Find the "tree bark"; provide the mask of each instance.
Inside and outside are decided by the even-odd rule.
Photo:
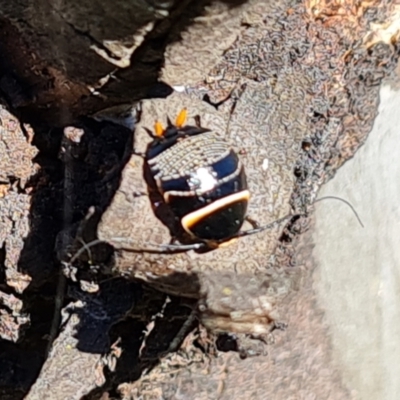
[[[68,1],[0,0],[0,90],[13,112],[35,129],[23,128],[1,107],[0,167],[1,279],[0,336],[10,345],[1,347],[0,398],[16,399],[16,392],[31,399],[73,399],[124,398],[186,398],[256,399],[275,398],[316,398],[349,399],[351,393],[342,385],[341,372],[331,360],[329,336],[312,289],[312,235],[297,238],[307,227],[308,218],[298,219],[290,225],[245,238],[233,246],[203,254],[145,255],[121,249],[98,262],[95,246],[76,263],[71,261],[72,247],[92,240],[83,235],[86,226],[107,244],[103,256],[118,248],[115,237],[161,245],[171,238],[146,199],[132,194],[148,190],[138,155],[132,155],[133,132],[118,125],[78,118],[104,109],[138,101],[142,112],[134,136],[141,145],[145,128],[151,128],[155,118],[175,117],[178,107],[187,106],[192,117],[200,113],[208,127],[219,128],[243,159],[253,196],[250,216],[265,223],[292,210],[308,211],[321,185],[365,142],[377,111],[379,82],[392,74],[399,57],[398,30],[392,36],[393,9],[381,1],[352,2],[297,1],[160,1],[94,0]],[[262,343],[258,358],[240,360],[236,352],[217,353],[214,334],[206,334],[201,325],[185,337],[194,320],[191,308],[201,299],[200,319],[210,331],[228,331],[222,350],[238,350],[251,317],[250,333],[268,327],[278,313],[288,330],[275,332],[276,343]],[[67,295],[56,297],[62,308],[62,323],[53,318],[55,286],[61,263]],[[56,338],[47,354],[48,337]],[[20,327],[32,323],[23,336]],[[169,96],[173,86],[182,91]],[[43,137],[54,146],[42,146]],[[74,123],[63,130],[53,128]]]
[[[145,97],[164,96],[172,92],[167,84],[186,84],[201,79],[212,67],[222,53],[237,37],[240,17],[246,7],[246,0],[202,1],[187,0],[183,1],[136,0],[128,2],[124,0],[94,0],[71,1],[27,0],[16,2],[0,0],[0,50],[2,55],[0,87],[12,108],[23,109],[25,118],[36,120],[45,119],[53,124],[64,125],[75,120],[76,116],[89,114],[114,105],[134,101]],[[165,81],[165,85],[160,84],[160,79]]]

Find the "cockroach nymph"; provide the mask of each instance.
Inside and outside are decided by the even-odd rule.
[[[301,213],[291,213],[264,226],[260,226],[246,215],[250,194],[247,184],[244,167],[235,151],[216,133],[200,126],[200,119],[196,117],[196,126],[185,125],[188,110],[182,109],[173,125],[169,120],[166,130],[158,120],[155,124],[155,134],[147,130],[152,139],[144,156],[145,163],[158,192],[185,234],[190,238],[184,242],[180,236],[173,238],[180,241],[176,244],[153,244],[148,248],[125,247],[124,243],[131,242],[125,238],[112,237],[112,241],[119,250],[140,253],[177,253],[192,250],[207,251],[228,245],[239,238],[259,233],[294,217],[307,216],[307,210]],[[83,245],[70,260],[71,264],[91,247],[104,242],[97,239]],[[348,205],[363,228],[362,222],[353,206],[347,200],[334,196],[325,196],[314,201],[313,203],[328,199],[338,200]],[[247,219],[255,228],[242,231],[241,227]]]
[[[145,160],[158,191],[185,233],[191,238],[191,244],[171,244],[162,246],[165,250],[182,251],[194,249],[214,249],[228,244],[237,238],[260,232],[271,227],[273,224],[244,231],[240,230],[246,218],[247,207],[250,197],[244,167],[237,154],[217,133],[200,126],[199,117],[195,126],[185,125],[187,117],[187,110],[183,109],[176,118],[175,124],[170,123],[165,129],[159,121],[155,123],[155,134],[148,132],[154,140],[149,145],[145,156]],[[288,218],[287,216],[273,223],[277,223]]]

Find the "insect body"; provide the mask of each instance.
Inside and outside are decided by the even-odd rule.
[[[185,126],[186,110],[183,110],[177,117],[175,125],[170,124],[165,130],[158,121],[155,125],[155,135],[149,132],[153,139],[147,150],[145,157],[147,165],[156,184],[157,190],[171,210],[183,229],[193,240],[188,244],[152,244],[147,248],[118,245],[118,249],[132,252],[171,253],[193,250],[211,250],[230,243],[238,238],[259,233],[290,219],[307,216],[307,209],[302,213],[290,213],[268,224],[244,231],[240,230],[245,219],[248,202],[250,198],[244,168],[236,153],[215,133],[199,126]],[[71,259],[71,264],[92,246],[103,242],[99,238],[82,246]],[[328,199],[340,200],[350,207],[362,227],[362,222],[352,205],[344,199],[334,196],[326,196],[313,201],[314,203]],[[111,238],[115,244],[127,242],[125,238]]]
[[[209,247],[214,248],[233,238],[238,234],[246,216],[247,205],[250,197],[243,165],[237,155],[217,133],[199,126],[185,126],[186,110],[182,110],[178,116],[175,125],[170,124],[165,131],[160,123],[156,123],[155,128],[156,134],[146,153],[146,160],[158,190],[185,232],[198,241],[205,243]]]

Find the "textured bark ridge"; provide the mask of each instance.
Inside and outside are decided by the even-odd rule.
[[[59,2],[26,0],[15,3],[0,1],[1,48],[3,77],[0,86],[14,108],[22,107],[38,118],[38,114],[57,124],[63,124],[73,121],[77,116],[91,114],[104,108],[149,96],[165,95],[169,89],[158,84],[160,69],[163,65],[162,79],[169,84],[185,84],[199,80],[215,65],[225,49],[237,38],[241,16],[247,6],[246,1],[237,0],[215,1],[130,1],[118,0],[112,3],[105,0],[63,1]]]
[[[298,397],[344,399],[351,398],[330,359],[329,337],[315,304],[309,278],[313,267],[306,236],[301,247],[296,237],[307,228],[308,219],[300,218],[208,253],[154,254],[129,250],[169,243],[171,233],[152,212],[141,158],[131,150],[144,151],[149,140],[144,128],[152,129],[155,119],[173,118],[185,106],[191,119],[200,114],[202,125],[217,131],[239,154],[245,165],[251,192],[249,216],[264,225],[291,212],[302,212],[312,204],[320,187],[365,142],[377,111],[379,85],[384,78],[393,78],[399,55],[399,32],[395,22],[400,9],[382,2],[266,1],[88,1],[0,1],[0,90],[2,98],[23,124],[1,107],[0,146],[0,334],[1,338],[0,397],[36,399],[176,398],[176,392],[185,398],[257,399]],[[255,348],[248,342],[254,335],[272,345],[271,328],[283,327],[276,321],[289,323],[286,332],[273,332],[277,343],[268,347],[269,357],[262,356],[265,345]],[[262,354],[251,360],[239,360],[236,354],[217,351],[239,350],[241,356]],[[93,238],[102,242],[99,246],[85,247]]]
[[[268,332],[273,306],[269,302],[276,303],[274,286],[279,282],[280,294],[288,293],[291,279],[284,284],[284,274],[261,277],[268,269],[269,260],[273,254],[285,223],[258,234],[242,238],[231,245],[204,254],[192,251],[178,254],[153,254],[140,251],[141,248],[154,249],[170,241],[169,229],[157,219],[151,207],[146,183],[143,179],[143,159],[137,155],[133,155],[123,171],[121,184],[110,206],[104,214],[99,226],[98,238],[118,248],[131,246],[133,251],[120,250],[115,255],[115,269],[124,275],[142,279],[171,294],[205,299],[209,320],[212,315],[217,315],[221,312],[211,308],[210,304],[216,305],[215,298],[216,293],[223,293],[226,285],[230,286],[228,274],[234,282],[246,281],[244,276],[261,275],[257,281],[260,292],[252,294],[255,298],[242,292],[247,290],[245,285],[232,284],[231,297],[221,299],[226,303],[235,303],[237,307],[244,306],[246,321],[251,319],[249,315],[252,301],[259,303],[269,287],[270,296],[261,315],[255,316],[258,325],[260,317],[266,317],[266,327],[256,329]],[[288,214],[290,200],[294,185],[293,171],[300,149],[300,143],[308,132],[305,120],[308,98],[304,98],[300,87],[301,77],[298,77],[299,86],[292,88],[289,98],[294,102],[290,112],[294,128],[289,133],[277,117],[287,104],[274,102],[273,96],[268,96],[264,87],[248,83],[241,94],[234,112],[228,121],[210,105],[182,94],[174,94],[165,99],[143,101],[141,105],[141,116],[134,135],[135,152],[144,152],[150,139],[144,128],[152,129],[155,117],[165,123],[168,116],[172,121],[181,108],[187,108],[191,118],[188,123],[194,124],[193,117],[200,114],[202,125],[219,133],[238,153],[243,152],[242,160],[246,169],[249,187],[252,194],[247,215],[263,226]],[[243,115],[250,114],[256,103],[258,108],[258,119],[243,121]],[[210,279],[213,283],[214,302],[207,302]],[[266,129],[265,124],[269,120],[273,121],[274,129]],[[235,295],[249,301],[242,302],[233,300]],[[215,275],[222,271],[225,279],[219,280]],[[241,310],[231,306],[236,317]],[[185,274],[190,274],[191,279],[182,279]],[[252,284],[249,292],[257,292]],[[146,194],[141,196],[134,196],[134,192]],[[245,225],[244,229],[252,228],[250,224]],[[228,319],[226,310],[221,314]],[[172,278],[178,274],[182,280]],[[278,86],[276,96],[280,95]],[[220,281],[220,287],[214,287]],[[253,333],[251,328],[247,333]]]

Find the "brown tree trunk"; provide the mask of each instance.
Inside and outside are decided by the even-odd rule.
[[[0,32],[1,70],[0,87],[13,108],[23,108],[27,120],[44,118],[54,123],[64,125],[79,115],[87,115],[111,106],[147,97],[164,96],[170,92],[169,86],[158,83],[163,77],[167,84],[174,84],[179,76],[181,84],[200,80],[237,36],[240,16],[245,7],[246,0],[227,0],[220,2],[187,0],[183,1],[142,0],[130,1],[87,0],[75,1],[26,0],[17,2],[0,0]],[[168,62],[164,59],[168,52]]]
[[[140,119],[135,132],[135,144],[146,146],[145,128],[185,107],[193,118],[198,112],[208,128],[219,129],[243,160],[252,194],[248,215],[265,225],[290,210],[308,212],[321,185],[365,142],[377,111],[379,83],[393,72],[399,57],[399,32],[390,30],[394,8],[376,0],[329,2],[321,0],[247,0],[113,0],[0,0],[0,94],[9,108],[0,107],[0,346],[0,398],[55,399],[161,398],[220,399],[350,398],[350,389],[342,384],[343,371],[332,362],[329,335],[312,288],[313,261],[311,232],[297,239],[308,226],[309,218],[294,218],[291,224],[241,239],[231,246],[204,253],[144,254],[118,246],[118,238],[160,246],[170,241],[170,233],[154,213],[146,197],[135,196],[148,190],[139,155],[132,153],[133,131],[107,122],[80,118],[117,105],[141,101]],[[270,334],[252,340],[262,328],[270,327],[278,314],[288,329],[275,332],[275,345]],[[92,239],[84,236],[86,228],[104,243],[103,252],[81,246]],[[73,244],[80,247],[82,259],[71,261]],[[230,349],[240,351],[241,356],[260,354],[245,361]],[[8,110],[33,127],[19,124]],[[168,93],[181,85],[186,93]],[[203,325],[196,325],[194,315]]]

